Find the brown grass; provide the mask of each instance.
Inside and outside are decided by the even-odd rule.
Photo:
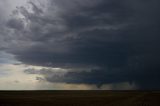
[[[2,91],[0,93],[0,106],[160,106],[160,92],[158,91]]]

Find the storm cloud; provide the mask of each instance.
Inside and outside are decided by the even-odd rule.
[[[43,74],[47,81],[55,83],[54,82],[80,84],[90,84],[101,85],[105,84],[127,82],[131,83],[135,82],[140,89],[160,89],[159,80],[160,70],[160,59],[159,52],[160,54],[159,40],[160,14],[159,16],[160,9],[158,0],[124,0],[120,1],[114,0],[72,0],[67,1],[65,0],[48,0],[45,2],[40,0],[36,2],[31,1],[25,6],[18,7],[13,12],[10,19],[6,22],[5,27],[1,36],[7,43],[2,42],[0,47],[7,52],[13,54],[17,60],[25,64],[31,65],[65,69],[69,71],[60,77],[56,77],[53,71],[41,71],[37,73],[32,73],[28,70],[24,70],[30,74]]]

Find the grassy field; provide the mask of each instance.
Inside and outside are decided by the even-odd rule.
[[[160,91],[0,91],[0,106],[160,106]]]

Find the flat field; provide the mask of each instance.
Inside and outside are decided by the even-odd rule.
[[[160,106],[160,91],[0,91],[0,106]]]

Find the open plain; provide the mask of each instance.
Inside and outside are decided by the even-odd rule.
[[[160,106],[160,91],[0,91],[0,106]]]

